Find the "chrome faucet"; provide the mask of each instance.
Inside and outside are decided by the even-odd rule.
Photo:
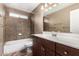
[[[57,34],[52,34],[52,36],[57,36]]]

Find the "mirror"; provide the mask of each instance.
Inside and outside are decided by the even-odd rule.
[[[79,30],[78,30],[79,26],[77,26],[79,22],[78,18],[79,19],[79,10],[76,11],[73,10],[79,9],[79,4],[78,3],[52,3],[52,5],[51,6],[49,6],[48,10],[44,12],[44,31],[49,31],[49,32],[54,31],[54,32],[65,32],[65,33],[69,33],[72,32],[72,33],[78,33],[79,32]],[[54,4],[55,6],[53,6]],[[74,14],[73,12],[75,12]],[[50,7],[52,7],[50,8]],[[48,4],[49,5],[49,4]],[[77,18],[77,19],[76,18]],[[76,20],[75,20],[76,19]],[[76,23],[77,22],[77,23]],[[76,27],[76,28],[75,28]]]

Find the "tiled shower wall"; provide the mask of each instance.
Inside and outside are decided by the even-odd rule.
[[[6,13],[5,26],[5,41],[8,41],[21,39],[25,39],[30,36],[30,19],[25,19],[21,18],[14,17],[10,16],[9,15],[10,12],[15,13],[16,13],[28,16],[28,18],[29,18],[30,14],[30,13],[25,12],[15,9],[6,7]],[[21,34],[23,35],[19,35],[19,33]]]
[[[6,41],[15,40],[21,39],[25,39],[25,38],[29,37],[30,33],[30,25],[28,20],[24,19],[16,18],[12,17],[8,17],[10,18],[6,19]],[[22,35],[19,35],[20,32]]]

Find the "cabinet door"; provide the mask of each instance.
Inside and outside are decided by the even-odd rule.
[[[44,39],[41,40],[44,47],[52,50],[55,51],[55,42]]]
[[[49,50],[51,49],[46,49],[46,56],[55,56],[55,51]]]
[[[33,55],[36,56],[40,56],[41,54],[41,46],[40,39],[36,37],[34,37],[33,40]]]
[[[38,44],[36,43],[38,43],[36,39],[37,38],[33,38],[33,55],[36,56],[38,55]]]

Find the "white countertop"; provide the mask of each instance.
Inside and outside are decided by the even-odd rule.
[[[79,35],[77,34],[69,34],[65,33],[67,34],[63,33],[59,33],[57,36],[53,36],[50,34],[32,34],[35,36],[49,40],[55,42],[60,43],[64,45],[69,46],[74,48],[79,49]]]

